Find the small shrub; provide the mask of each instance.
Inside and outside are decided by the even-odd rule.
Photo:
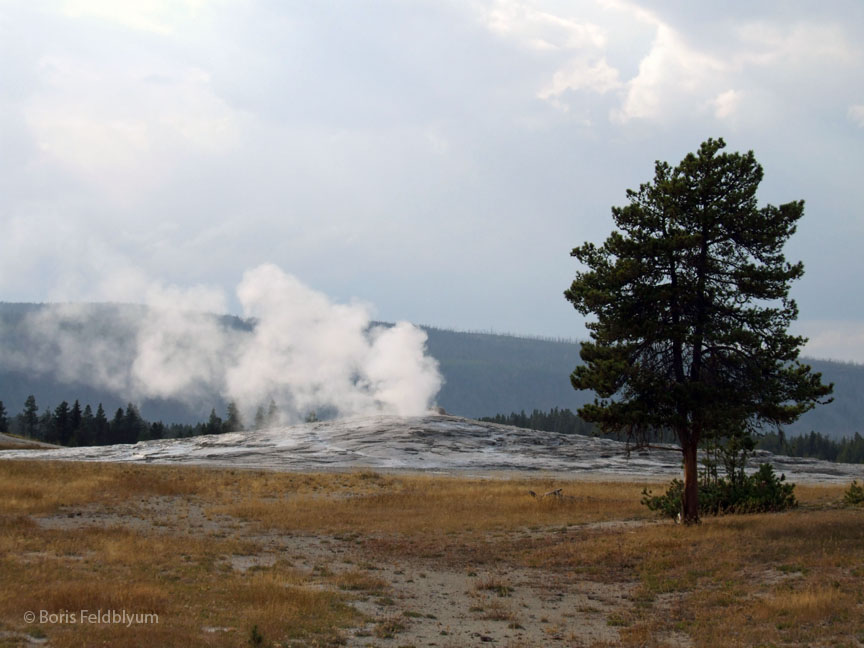
[[[864,504],[864,485],[858,485],[857,480],[853,480],[848,490],[844,493],[843,504],[854,506]]]
[[[259,648],[265,646],[265,641],[263,635],[259,631],[257,625],[253,625],[249,635],[248,645],[254,648]]]
[[[780,511],[796,507],[797,501],[794,495],[794,484],[786,483],[784,475],[777,476],[771,464],[761,464],[759,470],[752,475],[744,475],[735,479],[723,478],[700,483],[699,492],[699,510],[701,515],[714,515],[734,513],[751,513]],[[682,510],[683,482],[675,478],[663,495],[653,495],[649,489],[643,489],[641,503],[650,509],[670,518],[676,518]]]
[[[382,639],[394,638],[397,634],[405,629],[405,624],[401,622],[398,617],[390,617],[377,622],[374,631],[375,636]]]
[[[389,585],[384,579],[376,577],[364,571],[356,570],[342,573],[334,577],[334,581],[341,590],[353,591],[382,592],[387,589]]]
[[[671,484],[665,493],[661,495],[654,495],[652,491],[643,487],[641,503],[649,508],[649,510],[658,512],[666,517],[675,518],[682,512],[683,492],[683,482],[677,478],[672,480]],[[700,494],[700,509],[702,503],[701,492]]]
[[[483,590],[490,591],[501,597],[508,597],[513,593],[514,588],[502,580],[500,579],[490,577],[476,584],[475,588],[478,590]]]
[[[508,605],[502,602],[495,600],[486,602],[482,615],[478,618],[485,620],[498,621],[516,621],[515,615]]]
[[[607,625],[611,627],[626,627],[630,624],[625,617],[618,613],[612,613],[607,618]]]

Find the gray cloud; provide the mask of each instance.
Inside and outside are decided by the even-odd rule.
[[[693,3],[524,1],[315,4],[252,2],[103,3],[77,0],[63,3],[7,2],[0,11],[0,137],[4,153],[0,158],[0,299],[23,301],[113,299],[109,276],[130,269],[172,285],[217,284],[226,292],[240,273],[269,259],[342,302],[355,296],[377,305],[379,317],[459,327],[555,335],[583,336],[580,321],[560,296],[575,270],[568,250],[585,239],[600,240],[610,230],[609,206],[624,202],[624,190],[650,178],[654,159],[679,160],[708,136],[724,136],[732,149],[753,149],[766,168],[763,201],[807,200],[807,213],[789,255],[804,260],[808,273],[796,289],[802,320],[839,321],[864,328],[864,303],[848,299],[864,269],[858,249],[864,224],[852,207],[864,200],[860,119],[861,13],[860,3],[727,3],[721,9]],[[864,346],[854,343],[845,357],[864,359]],[[229,296],[227,307],[240,313],[240,300]]]

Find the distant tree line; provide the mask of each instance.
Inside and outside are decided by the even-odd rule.
[[[523,410],[517,413],[513,412],[508,415],[500,414],[490,417],[483,417],[478,420],[536,430],[550,431],[565,434],[579,434],[589,436],[602,436],[600,430],[593,424],[585,421],[575,413],[568,408],[561,409],[553,408],[547,412],[535,409],[529,415]],[[657,431],[650,436],[649,441],[654,442],[674,442],[674,435],[670,432]],[[609,435],[615,438],[620,438],[620,435]]]
[[[481,417],[482,421],[536,430],[548,431],[566,434],[580,434],[588,436],[595,435],[596,430],[595,426],[583,420],[569,409],[562,409],[554,408],[546,412],[535,409],[528,415],[523,409],[518,413],[514,412],[508,415],[498,414],[492,417]]]
[[[845,437],[838,441],[833,440],[812,430],[809,434],[790,438],[781,438],[776,433],[768,434],[760,438],[757,444],[758,448],[789,456],[817,458],[834,462],[847,463],[864,463],[864,438],[857,431],[852,438]]]
[[[130,402],[125,408],[118,408],[110,420],[100,402],[94,412],[89,403],[82,408],[78,399],[71,405],[65,400],[55,408],[47,407],[40,411],[34,396],[30,394],[25,401],[22,411],[11,418],[4,404],[0,400],[0,432],[15,434],[19,436],[64,446],[86,446],[118,444],[165,438],[176,438],[233,432],[246,429],[238,408],[234,402],[228,404],[225,418],[219,417],[213,408],[207,421],[194,424],[151,422],[144,419],[135,405]],[[279,413],[275,402],[271,400],[268,408],[259,407],[254,420],[254,428],[263,428],[278,421]]]
[[[765,434],[756,440],[756,448],[788,456],[814,458],[843,463],[864,463],[864,437],[856,432],[852,438],[845,437],[837,441],[811,430],[810,434],[790,438],[773,433]],[[507,415],[501,414],[479,419],[483,421],[529,429],[590,436],[601,436],[598,428],[582,419],[570,410],[553,408],[549,413],[534,409],[529,415],[524,410]],[[649,442],[674,442],[675,438],[671,432],[656,431],[648,437]]]

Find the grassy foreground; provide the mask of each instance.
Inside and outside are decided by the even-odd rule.
[[[411,607],[410,599],[439,574],[462,574],[472,603],[459,617],[501,630],[507,646],[654,645],[705,646],[864,645],[864,510],[839,507],[843,487],[797,487],[801,508],[788,513],[707,519],[697,528],[683,528],[655,518],[638,503],[643,484],[536,479],[477,479],[370,473],[298,474],[180,467],[0,460],[0,645],[131,646],[357,645],[361,646],[468,645],[438,618],[437,640],[420,639],[419,626],[436,616]],[[590,590],[592,582],[622,593],[615,605],[583,605],[556,619],[527,614],[528,603],[513,605],[512,593],[530,579],[566,590]],[[81,610],[125,612],[124,622],[82,618]],[[535,500],[526,493],[562,487],[568,498]],[[585,619],[600,614],[605,630],[591,634],[580,633]],[[392,575],[418,569],[422,577],[395,582]]]

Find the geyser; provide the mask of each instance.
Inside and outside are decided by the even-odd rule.
[[[296,422],[313,411],[330,411],[342,416],[375,414],[420,415],[429,409],[443,382],[436,361],[426,353],[426,332],[405,321],[392,326],[372,324],[371,306],[357,302],[338,304],[270,263],[245,272],[236,292],[247,326],[229,326],[211,310],[226,301],[217,291],[200,287],[186,290],[158,286],[145,291],[146,309],[122,308],[120,324],[106,330],[103,318],[105,306],[70,304],[46,306],[27,315],[14,332],[2,335],[3,340],[19,340],[18,348],[37,349],[25,356],[9,343],[0,348],[0,359],[11,368],[42,373],[51,372],[62,380],[109,390],[125,399],[170,398],[202,409],[217,396],[237,404],[249,422],[255,409],[275,401],[283,423]]]

